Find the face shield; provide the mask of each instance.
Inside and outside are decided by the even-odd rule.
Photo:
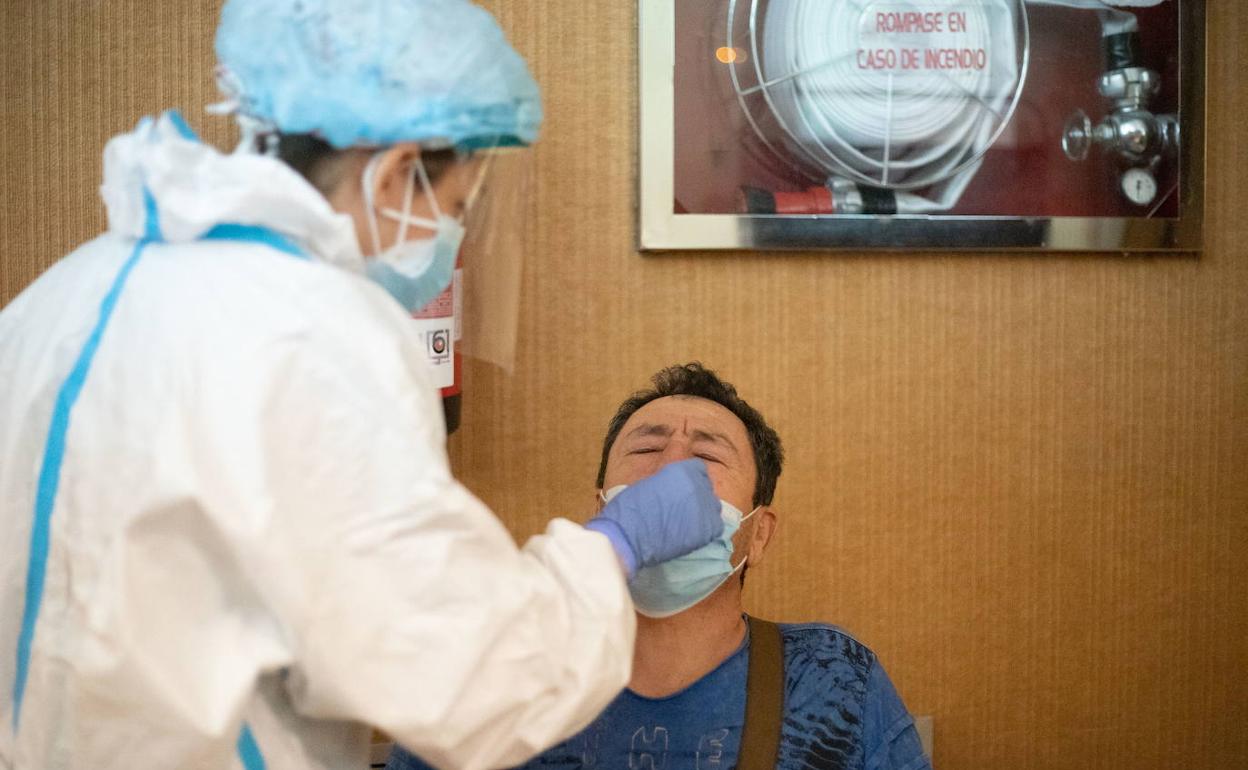
[[[463,355],[500,367],[510,374],[514,366],[524,257],[531,216],[532,163],[527,149],[519,147],[499,148],[474,152],[475,180],[466,204],[464,218],[466,233],[460,252],[459,291],[463,302],[459,328]]]
[[[514,364],[530,167],[523,148],[486,147],[469,150],[425,148],[414,165],[401,211],[375,207],[369,198],[374,182],[366,170],[364,184],[376,254],[368,260],[368,274],[408,308],[426,340],[430,362],[449,378],[457,354],[486,362],[510,372]],[[377,215],[399,222],[393,245],[383,249],[376,234]]]

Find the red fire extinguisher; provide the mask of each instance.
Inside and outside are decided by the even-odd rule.
[[[447,434],[453,433],[459,427],[462,401],[462,360],[460,350],[460,342],[462,334],[462,286],[463,274],[458,257],[452,281],[442,293],[423,308],[411,314],[425,340],[425,353],[434,375],[434,380],[441,390]]]

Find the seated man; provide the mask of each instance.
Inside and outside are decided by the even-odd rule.
[[[712,372],[696,363],[664,369],[653,378],[654,388],[633,395],[622,404],[607,429],[598,479],[599,496],[606,499],[631,482],[650,475],[666,464],[695,456],[706,460],[715,489],[724,504],[725,537],[686,557],[640,571],[629,585],[639,617],[631,683],[591,725],[574,737],[531,760],[523,768],[603,768],[607,770],[697,770],[757,766],[791,769],[931,770],[912,720],[875,653],[843,630],[824,624],[781,624],[774,656],[774,713],[762,718],[753,707],[749,712],[761,734],[771,731],[770,743],[762,753],[749,752],[752,763],[739,758],[747,711],[747,673],[754,679],[753,647],[764,657],[763,635],[752,645],[753,624],[742,612],[742,592],[747,568],[758,564],[776,528],[777,516],[770,508],[783,459],[779,437],[758,413]],[[391,770],[424,770],[425,764],[397,747],[388,766]]]

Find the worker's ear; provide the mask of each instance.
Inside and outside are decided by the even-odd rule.
[[[370,256],[384,245],[393,243],[398,225],[386,218],[372,218],[362,188],[362,179],[375,153],[367,148],[355,148],[342,154],[324,181],[325,189],[318,186],[334,210],[352,217],[361,253]],[[401,143],[383,151],[372,177],[373,206],[379,208],[402,209],[407,185],[407,174],[414,173],[414,163],[420,155],[419,145],[412,143]],[[372,238],[370,221],[378,227],[379,243]]]
[[[372,181],[374,200],[378,207],[401,210],[410,175],[415,173],[415,164],[421,153],[418,143],[406,142],[397,144],[382,152]]]

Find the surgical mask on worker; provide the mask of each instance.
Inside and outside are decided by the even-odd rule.
[[[375,175],[384,151],[380,151],[371,158],[362,176],[363,193],[374,253],[366,262],[366,274],[388,292],[409,312],[421,310],[451,285],[459,249],[464,237],[464,227],[458,220],[441,213],[422,161],[416,159],[416,175],[409,175],[404,195],[403,210],[379,209],[374,204]],[[436,219],[414,216],[410,213],[417,177],[433,209]],[[385,250],[381,249],[377,213],[400,223],[395,243]],[[434,236],[408,240],[406,236],[409,225],[434,230]]]
[[[708,597],[744,566],[745,557],[735,566],[730,562],[733,551],[733,536],[744,522],[754,515],[762,506],[756,506],[747,516],[730,503],[721,499],[721,515],[724,525],[722,535],[710,543],[685,555],[663,563],[639,569],[628,585],[635,607],[640,614],[653,618],[664,618],[683,612]],[[605,504],[628,485],[618,485],[598,494]]]

